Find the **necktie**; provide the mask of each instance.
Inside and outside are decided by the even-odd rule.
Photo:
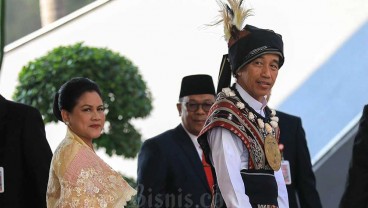
[[[202,163],[206,176],[207,181],[210,188],[212,195],[214,182],[211,166],[206,162],[204,153],[202,153]]]

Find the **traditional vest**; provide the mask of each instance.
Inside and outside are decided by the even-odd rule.
[[[224,90],[218,94],[216,101],[210,111],[204,127],[199,135],[198,140],[205,154],[208,161],[211,151],[208,144],[206,132],[216,127],[224,128],[230,131],[239,137],[246,147],[249,153],[248,169],[241,170],[241,174],[246,188],[246,192],[253,207],[264,206],[277,206],[277,184],[274,175],[273,169],[270,164],[274,167],[279,161],[271,161],[269,162],[266,157],[265,142],[267,136],[273,136],[278,144],[280,132],[277,123],[277,118],[274,111],[266,107],[265,112],[266,117],[263,117],[259,114],[244,101],[234,87],[222,89]]]

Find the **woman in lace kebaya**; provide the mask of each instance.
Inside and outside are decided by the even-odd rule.
[[[95,152],[93,146],[92,141],[100,136],[103,129],[105,120],[104,107],[99,88],[97,84],[89,79],[85,78],[74,78],[62,85],[56,94],[54,100],[54,113],[58,120],[63,121],[67,127],[67,132],[64,140],[60,143],[55,152],[51,164],[47,192],[47,205],[49,208],[54,207],[124,207],[126,204],[136,192],[122,177],[119,173],[110,168]]]

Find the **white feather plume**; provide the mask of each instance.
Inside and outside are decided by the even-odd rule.
[[[221,9],[220,10],[220,20],[219,20],[214,24],[218,24],[222,22],[223,22],[224,26],[224,36],[226,41],[230,41],[229,40],[234,34],[235,33],[241,31],[243,28],[244,20],[248,17],[252,15],[252,9],[248,9],[244,7],[243,8],[242,2],[243,4],[243,0],[227,0],[228,4],[225,3],[220,0],[217,1]]]

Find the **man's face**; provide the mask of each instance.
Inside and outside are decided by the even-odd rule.
[[[237,83],[254,98],[262,103],[264,96],[270,94],[277,77],[279,68],[279,56],[275,54],[266,54],[257,58],[239,70],[237,77]]]
[[[192,134],[197,136],[200,132],[202,128],[203,127],[207,117],[210,106],[211,107],[215,100],[215,96],[211,94],[200,94],[196,95],[191,95],[183,97],[180,103],[177,104],[177,108],[182,119],[182,121],[186,129]]]

